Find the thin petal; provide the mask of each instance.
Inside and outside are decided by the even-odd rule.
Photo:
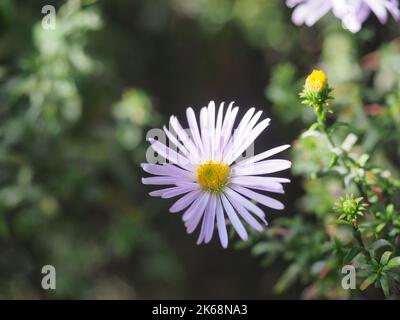
[[[282,186],[279,182],[275,180],[275,178],[268,177],[252,176],[236,176],[231,178],[231,182],[235,184],[243,185],[247,186],[264,187],[269,187],[269,188],[277,190],[278,192],[282,190]]]
[[[289,148],[291,146],[287,144],[288,145],[283,145],[266,151],[262,153],[257,155],[243,160],[234,165],[232,168],[234,168],[257,162],[265,159],[283,151]]]
[[[245,221],[254,229],[259,232],[263,231],[263,227],[247,210],[243,207],[239,201],[237,201],[235,197],[228,194],[226,194],[229,200],[232,205],[243,219]]]
[[[204,214],[207,203],[208,205],[210,195],[207,193],[205,193],[205,197],[200,201],[197,211],[196,209],[190,219],[186,221],[185,225],[189,234],[193,232],[197,227],[200,221]]]
[[[212,195],[210,200],[210,204],[208,209],[206,225],[205,239],[205,243],[207,243],[211,241],[213,235],[215,222],[216,208],[216,202],[217,196],[213,195]]]
[[[236,151],[238,145],[240,145],[244,135],[244,133],[255,111],[255,108],[250,108],[245,114],[239,124],[237,128],[234,132],[230,139],[224,152],[225,157],[232,154]]]
[[[281,184],[281,189],[277,190],[276,188],[271,188],[267,186],[259,186],[251,185],[251,186],[244,184],[239,185],[241,186],[252,189],[263,191],[271,192],[275,193],[284,194],[285,192],[282,185]],[[237,184],[231,183],[230,186],[235,186],[240,184]]]
[[[265,129],[269,124],[271,119],[267,118],[262,121],[251,131],[246,140],[246,142],[237,149],[233,155],[233,156],[228,155],[228,159],[226,159],[226,163],[229,165],[241,155],[255,140]]]
[[[199,186],[193,183],[193,187],[173,187],[156,190],[149,193],[150,196],[166,198],[174,197],[174,196],[190,192],[191,191],[196,190],[200,187]]]
[[[221,158],[221,139],[220,139],[222,131],[223,114],[224,108],[224,103],[223,101],[220,105],[218,112],[216,124],[215,136],[214,139],[216,143],[215,146],[215,155],[218,160]]]
[[[200,154],[204,153],[203,146],[201,139],[199,130],[198,125],[195,114],[192,108],[189,108],[186,110],[186,114],[188,122],[194,142]]]
[[[186,157],[169,148],[160,142],[151,138],[149,140],[154,151],[158,152],[161,156],[175,164],[176,164],[181,167],[190,171],[193,171],[194,167]]]
[[[211,151],[210,147],[209,140],[208,120],[208,111],[206,107],[203,107],[200,112],[200,126],[202,143],[204,147],[204,154],[202,158],[203,160],[206,159],[210,159],[211,155]]]
[[[206,200],[207,193],[203,193],[199,195],[199,196],[190,206],[185,212],[182,217],[182,220],[185,222],[191,219],[196,212],[197,212],[200,205],[203,201],[207,201]]]
[[[173,188],[175,190],[171,190],[165,191],[166,192],[161,195],[162,198],[166,199],[178,196],[179,195],[187,193],[191,191],[196,191],[200,190],[199,186],[195,184],[194,183],[192,187],[186,187],[188,186],[183,187],[179,187]]]
[[[187,182],[188,180],[183,178],[171,177],[145,177],[147,178],[142,178],[142,183],[146,185],[176,185],[180,183],[181,182]]]
[[[169,210],[171,213],[175,213],[183,210],[189,206],[200,194],[201,191],[195,190],[197,191],[193,191],[183,196],[172,205]]]
[[[232,171],[236,175],[256,175],[267,174],[282,171],[287,169],[291,167],[291,162],[287,160],[277,159],[268,160],[239,167],[233,169]]]
[[[224,194],[221,194],[221,198],[222,202],[230,221],[240,237],[244,240],[247,240],[248,236],[247,232],[244,227],[242,223],[239,219],[236,213],[231,204],[228,200]]]
[[[256,201],[261,204],[266,206],[277,210],[281,210],[284,209],[284,205],[279,201],[270,197],[267,196],[253,191],[243,187],[239,186],[235,185],[237,186],[232,186],[232,189],[251,199]]]
[[[141,166],[145,172],[155,175],[167,176],[174,177],[180,177],[189,179],[193,180],[194,178],[194,173],[186,170],[184,170],[174,165],[170,164],[163,164],[161,165],[144,163]]]
[[[228,246],[228,238],[226,225],[225,221],[223,208],[220,197],[217,197],[216,215],[217,219],[217,225],[220,241],[223,248],[227,248]]]
[[[178,148],[178,152],[181,151],[187,158],[190,154],[190,153],[183,144],[180,143],[175,135],[173,134],[164,126],[163,129],[167,136],[170,141]]]
[[[241,195],[229,188],[226,188],[225,193],[230,196],[235,198],[241,205],[261,219],[266,225],[268,223],[265,219],[265,214],[263,210],[247,199]]]
[[[210,156],[211,160],[215,160],[215,138],[214,140],[215,134],[215,105],[214,101],[211,101],[208,106],[208,143],[210,147]]]
[[[236,118],[239,109],[238,107],[234,107],[231,112],[227,112],[224,122],[221,137],[221,153],[223,153],[231,137],[232,131]],[[230,109],[233,102],[232,102],[229,106]]]
[[[176,117],[172,116],[171,118],[170,116],[170,124],[171,126],[177,134],[179,138],[183,143],[188,150],[192,153],[192,157],[195,157],[197,161],[199,157],[197,149],[192,140],[188,135],[184,129],[182,127],[180,123]]]

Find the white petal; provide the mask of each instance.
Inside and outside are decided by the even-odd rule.
[[[194,142],[199,152],[199,154],[203,154],[204,152],[198,125],[195,114],[192,108],[188,108],[186,111],[187,118],[188,122],[191,132]]]
[[[171,213],[175,213],[183,210],[189,206],[200,194],[201,192],[197,190],[195,191],[193,191],[183,196],[172,205],[169,210]]]
[[[233,197],[243,206],[248,210],[253,213],[258,217],[266,224],[268,223],[265,219],[265,214],[263,210],[247,199],[245,198],[241,195],[229,188],[225,188],[225,193]]]
[[[221,158],[221,139],[222,127],[223,115],[224,107],[224,103],[223,101],[220,105],[218,112],[216,124],[215,137],[214,136],[215,144],[215,155],[217,160],[220,160]]]
[[[251,185],[251,186],[244,184],[239,185],[241,186],[252,189],[263,191],[271,192],[276,193],[283,194],[285,193],[282,185],[281,184],[281,189],[277,190],[276,188],[271,188],[267,186],[257,186]],[[231,183],[230,186],[235,186],[240,184],[237,184]]]
[[[259,232],[263,231],[263,227],[247,210],[241,205],[239,201],[238,201],[233,197],[228,194],[225,194],[228,198],[232,205],[244,220],[254,229]]]
[[[213,234],[215,222],[216,208],[216,201],[217,197],[214,195],[212,195],[210,200],[210,204],[209,209],[207,216],[205,239],[205,243],[207,243],[211,241]]]
[[[220,241],[223,248],[227,248],[228,244],[228,238],[225,220],[224,215],[224,213],[220,197],[217,197],[216,215],[217,219],[217,225]]]
[[[196,243],[198,245],[202,243],[204,239],[205,235],[207,220],[206,221],[207,215],[207,211],[209,204],[208,204],[203,215],[202,220],[200,231],[200,233],[198,239]]]
[[[266,206],[277,210],[281,210],[284,209],[284,205],[279,201],[270,197],[267,196],[253,191],[243,187],[239,186],[236,185],[231,188],[252,200],[258,201],[257,202]]]
[[[196,209],[190,219],[185,222],[185,225],[189,234],[193,232],[196,228],[197,226],[204,214],[205,209],[209,201],[210,194],[206,193],[205,192],[205,197],[200,201],[197,211]]]
[[[182,144],[178,141],[176,136],[174,135],[164,126],[163,129],[167,136],[170,141],[178,148],[178,152],[181,151],[187,158],[190,154],[190,152],[185,148],[183,144]]]
[[[202,221],[201,231],[198,239],[197,244],[199,244],[203,242],[207,243],[211,241],[214,229],[215,219],[216,200],[216,196],[211,194],[210,199],[210,200],[206,208],[205,213],[203,217],[203,223]]]
[[[153,150],[157,152],[163,157],[171,162],[176,164],[181,167],[190,171],[193,171],[194,167],[187,158],[173,150],[167,147],[160,142],[151,138],[150,137],[149,141]]]
[[[307,0],[287,0],[286,3],[286,4],[289,8],[293,8],[294,7],[300,3],[305,1]]]
[[[208,106],[208,143],[210,147],[210,158],[211,160],[215,160],[215,141],[214,136],[215,138],[215,105],[214,101],[211,101]]]
[[[239,147],[247,140],[248,136],[254,127],[261,116],[262,115],[262,111],[260,111],[255,114],[243,129],[242,131],[238,132],[237,137],[236,135],[237,140],[234,144],[234,152],[236,152]]]
[[[384,4],[383,4],[381,0],[364,0],[373,12],[383,24],[387,22],[388,14]]]
[[[287,144],[288,145],[283,145],[266,151],[255,156],[242,160],[233,166],[232,168],[235,168],[244,165],[257,162],[265,159],[283,151],[289,148],[291,146]]]
[[[204,205],[204,209],[207,204],[209,200],[209,193],[203,192],[200,197],[199,200],[198,206],[191,209],[194,209],[190,211],[188,210],[183,214],[182,219],[185,222],[187,222],[192,219],[195,214],[197,211],[201,211],[202,210],[198,210],[203,207],[203,203]]]
[[[255,140],[265,129],[269,124],[270,120],[271,119],[267,118],[259,123],[250,133],[247,138],[245,143],[238,148],[233,155],[233,156],[228,155],[228,157],[225,162],[229,165],[241,155]]]
[[[169,190],[164,192],[161,196],[162,198],[166,199],[178,196],[179,195],[187,193],[191,191],[199,191],[200,189],[198,185],[194,184],[193,185],[192,187],[186,187],[188,186],[183,187],[179,187],[173,188],[175,190]]]
[[[225,158],[229,155],[233,154],[238,145],[242,139],[243,138],[243,134],[253,115],[255,111],[255,108],[250,108],[245,114],[240,122],[238,126],[234,131],[224,151],[224,154]]]
[[[221,153],[224,153],[224,149],[225,149],[231,137],[232,131],[235,121],[239,109],[240,108],[237,107],[233,108],[231,112],[230,112],[226,114],[224,122],[221,137],[221,142],[220,140],[221,146]],[[229,107],[231,107],[232,103],[231,104]]]
[[[237,215],[231,204],[228,200],[224,194],[221,194],[221,198],[222,202],[230,221],[240,237],[244,240],[247,240],[248,236],[247,232],[244,227],[242,223],[237,216]]]
[[[176,117],[172,116],[170,118],[170,124],[171,126],[177,134],[179,138],[183,143],[188,150],[193,154],[190,155],[196,159],[197,162],[199,159],[199,157],[197,149],[192,140],[185,131],[180,124],[180,123]]]
[[[204,147],[204,154],[202,158],[202,160],[208,159],[209,160],[211,156],[211,152],[208,135],[209,135],[208,126],[208,111],[206,107],[203,107],[200,112],[200,123],[201,137],[202,143]]]
[[[279,182],[275,180],[276,179],[271,177],[249,176],[237,176],[231,178],[231,182],[235,184],[243,185],[247,186],[266,187],[277,190],[278,192],[282,190],[282,186]]]
[[[146,185],[176,185],[179,183],[183,182],[187,182],[188,180],[183,178],[171,177],[161,177],[157,176],[155,177],[150,177],[142,178],[142,183]]]
[[[236,175],[256,175],[267,174],[282,171],[287,169],[291,167],[291,162],[287,160],[277,159],[273,159],[247,165],[248,166],[242,166],[232,169],[232,172]]]
[[[322,0],[318,6],[312,9],[311,13],[308,16],[305,21],[306,25],[308,26],[312,26],[326,14],[329,12],[332,7],[331,1]]]
[[[199,188],[199,187],[195,184],[194,183],[192,187],[173,187],[156,190],[149,193],[150,196],[166,198],[169,198],[177,195],[186,193],[191,191],[196,190]],[[174,195],[171,194],[176,194]]]
[[[147,172],[151,174],[158,175],[174,177],[183,177],[192,180],[194,179],[194,174],[193,172],[182,169],[174,165],[170,164],[163,164],[161,165],[144,163],[140,165],[146,173]]]

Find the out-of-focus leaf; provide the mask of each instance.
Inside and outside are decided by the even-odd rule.
[[[393,252],[387,251],[383,253],[381,257],[380,263],[382,266],[386,265],[389,260],[390,257],[392,253]]]
[[[354,247],[350,249],[350,250],[346,255],[343,260],[343,265],[345,265],[350,264],[355,257],[362,251],[362,248],[360,247]]]
[[[390,270],[391,269],[399,268],[400,266],[400,257],[396,257],[389,260],[389,261],[386,266],[386,268]]]
[[[368,278],[364,280],[360,286],[360,290],[364,291],[366,289],[377,280],[378,275],[377,274],[373,274],[368,277]]]
[[[389,285],[387,277],[383,276],[380,279],[380,283],[385,296],[387,299],[390,295],[389,288]]]
[[[285,271],[276,284],[274,288],[277,293],[281,293],[285,291],[289,286],[295,282],[301,270],[301,269],[300,265],[294,263],[289,266]]]

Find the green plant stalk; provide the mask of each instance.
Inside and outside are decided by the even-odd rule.
[[[337,146],[333,140],[330,134],[326,125],[326,113],[322,107],[315,108],[317,118],[317,122],[319,126],[320,130],[325,136],[328,142],[330,149],[340,149],[340,154],[338,160],[342,163],[349,173],[353,170],[349,162],[356,166],[356,162],[349,156],[348,152]],[[367,199],[365,190],[360,182],[355,181],[355,185],[362,196]]]
[[[355,161],[350,157],[347,151],[337,146],[333,140],[326,125],[326,113],[322,106],[315,108],[317,118],[317,122],[319,125],[320,130],[325,136],[331,149],[336,149],[337,147],[341,151],[338,159],[345,167],[349,173],[353,170],[350,164],[356,165]],[[372,261],[372,257],[370,253],[367,249],[362,238],[362,236],[357,224],[353,222],[353,235],[355,239],[361,248],[364,255],[370,263]],[[363,187],[361,183],[355,180],[355,185],[356,185],[361,195],[366,199],[366,194]]]
[[[358,225],[353,223],[353,235],[359,245],[362,249],[362,251],[365,257],[367,258],[368,262],[372,263],[372,257],[370,253],[366,247],[362,238],[362,235],[358,227]]]

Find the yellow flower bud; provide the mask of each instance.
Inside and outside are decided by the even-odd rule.
[[[326,89],[326,88],[328,84],[328,80],[326,74],[321,70],[313,70],[311,74],[306,78],[306,89],[314,93],[318,93]]]

